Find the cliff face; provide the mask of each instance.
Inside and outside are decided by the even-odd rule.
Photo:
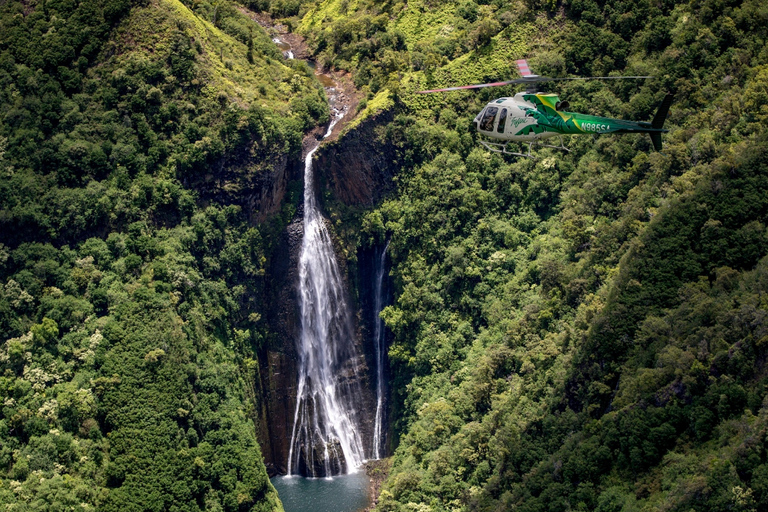
[[[393,179],[399,167],[395,147],[376,131],[378,127],[382,127],[393,121],[394,115],[391,109],[379,113],[363,121],[354,129],[342,135],[338,140],[325,144],[317,151],[316,166],[321,197],[327,192],[345,205],[371,207],[381,201],[386,194],[394,189]]]
[[[283,232],[271,258],[265,289],[265,316],[271,335],[259,352],[260,372],[260,396],[259,438],[268,472],[272,475],[285,473],[295,412],[298,376],[297,343],[300,333],[298,282],[298,269],[303,233],[302,208]],[[321,198],[328,191],[335,200],[349,206],[374,207],[393,186],[393,179],[397,167],[394,148],[379,139],[376,128],[392,121],[391,112],[384,112],[363,122],[355,129],[343,135],[336,141],[324,143],[316,154],[314,164],[317,188]],[[345,377],[350,382],[359,379],[363,392],[363,408],[370,412],[370,419],[360,423],[362,437],[367,448],[372,444],[376,378],[372,336],[373,328],[371,290],[374,271],[373,253],[365,253],[359,265],[351,265],[346,261],[338,261],[348,285],[353,282],[358,292],[348,293],[360,359],[348,365],[357,370]],[[286,183],[300,175],[299,165],[286,165],[275,171],[273,182],[265,181],[261,188],[251,193],[253,218],[261,218],[279,210],[285,191]],[[226,187],[221,186],[218,193],[226,193]],[[337,249],[337,258],[343,258]]]
[[[265,289],[266,305],[266,320],[270,327],[271,336],[259,353],[260,393],[260,409],[258,435],[269,475],[286,474],[297,396],[298,370],[298,357],[297,348],[301,327],[298,281],[298,269],[302,246],[303,230],[302,210],[300,211],[282,234],[273,256]],[[343,389],[361,389],[362,395],[357,400],[364,412],[359,423],[361,437],[366,447],[371,445],[375,404],[373,389],[375,376],[371,376],[372,356],[368,341],[367,316],[360,313],[361,309],[356,298],[348,292],[347,299],[351,307],[351,322],[355,339],[356,353],[360,355],[343,365],[341,378],[344,382]],[[349,268],[345,261],[338,261],[344,275],[345,288],[349,291]],[[367,327],[361,327],[360,318]]]
[[[216,202],[222,204],[236,204],[241,206],[251,222],[255,224],[263,222],[279,211],[285,198],[289,182],[301,179],[302,167],[298,155],[291,157],[284,153],[272,151],[264,151],[257,155],[248,154],[244,152],[221,159],[217,169],[204,174],[184,179],[184,185],[198,191],[201,200],[205,202]]]
[[[297,285],[298,281],[298,268],[303,232],[301,213],[299,213],[282,234],[270,267],[265,291],[266,303],[266,318],[272,335],[259,354],[261,385],[261,410],[258,434],[268,473],[272,475],[286,473],[288,454],[296,400],[298,367],[296,343],[300,333],[300,323]]]
[[[357,252],[357,260],[356,283],[358,316],[361,327],[361,338],[369,369],[369,381],[374,402],[378,400],[377,395],[379,382],[381,378],[382,403],[380,432],[376,443],[383,454],[391,453],[392,444],[389,426],[390,409],[389,402],[389,392],[390,370],[386,354],[391,341],[391,332],[380,323],[379,312],[384,307],[392,303],[392,283],[389,274],[390,264],[386,245],[375,245],[371,247],[360,247]],[[383,351],[380,369],[377,363],[377,349]],[[375,445],[372,439],[371,446]]]

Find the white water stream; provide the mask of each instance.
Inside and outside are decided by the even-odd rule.
[[[382,456],[382,445],[384,441],[383,429],[384,419],[385,381],[384,366],[387,353],[384,322],[379,316],[385,305],[386,298],[384,286],[384,278],[386,270],[386,257],[389,241],[382,250],[377,262],[374,291],[374,344],[377,376],[376,387],[376,409],[374,427],[374,432],[372,440],[372,457],[379,460]]]
[[[290,44],[282,40],[278,37],[275,37],[271,40],[282,50],[284,57],[290,60],[294,59],[295,57]]]
[[[299,267],[299,291],[301,322],[301,331],[298,349],[299,363],[299,377],[296,408],[289,452],[288,473],[316,477],[352,472],[364,462],[365,456],[359,425],[358,413],[362,411],[362,394],[356,372],[355,361],[359,360],[355,345],[355,334],[352,327],[349,307],[346,301],[341,274],[333,249],[332,241],[316,202],[312,161],[317,145],[305,157],[303,238]],[[325,137],[329,136],[344,112],[338,112],[329,127]]]

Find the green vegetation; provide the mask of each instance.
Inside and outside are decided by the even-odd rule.
[[[443,510],[754,511],[768,509],[766,366],[768,343],[768,110],[768,8],[758,1],[726,2],[486,1],[250,0],[246,7],[271,13],[305,36],[320,65],[349,70],[367,98],[359,119],[392,108],[395,121],[375,130],[401,164],[396,193],[371,213],[352,208],[334,216],[344,248],[390,241],[397,301],[382,313],[395,338],[390,350],[396,452],[377,507],[382,511]],[[11,510],[272,510],[281,508],[264,470],[255,436],[257,351],[268,332],[261,318],[263,277],[275,233],[292,210],[254,227],[240,178],[266,176],[281,155],[298,155],[303,131],[328,119],[327,105],[306,64],[284,61],[264,33],[230,2],[158,0],[135,5],[119,0],[68,2],[6,2],[0,8],[0,404],[0,501]],[[418,89],[511,78],[514,59],[525,57],[541,75],[650,74],[658,78],[644,82],[574,83],[557,86],[574,111],[640,120],[648,119],[667,90],[676,90],[663,154],[650,153],[647,136],[573,138],[569,155],[541,149],[536,160],[511,159],[479,149],[470,121],[485,102],[510,90],[417,96]]]
[[[395,338],[389,354],[394,373],[396,451],[392,471],[379,500],[378,510],[601,510],[762,510],[768,507],[768,479],[766,376],[768,236],[766,101],[766,8],[758,2],[534,2],[345,2],[326,0],[299,9],[304,19],[291,22],[307,35],[320,62],[353,71],[356,83],[372,97],[382,89],[392,93],[396,121],[379,130],[380,140],[396,145],[401,168],[397,194],[374,211],[350,222],[363,230],[351,243],[370,244],[390,239],[397,301],[382,313]],[[663,155],[648,152],[650,142],[640,136],[571,138],[569,155],[540,149],[537,160],[508,159],[478,148],[469,122],[489,98],[510,94],[506,89],[418,97],[413,90],[512,78],[514,59],[525,57],[538,73],[552,76],[622,74],[657,76],[645,82],[558,84],[558,93],[580,112],[647,121],[667,89],[676,91]]]
[[[174,223],[190,213],[190,196],[179,189],[179,181],[188,185],[202,182],[206,175],[225,167],[240,167],[255,175],[268,169],[276,154],[299,152],[302,130],[328,118],[324,95],[304,63],[284,66],[267,37],[252,40],[251,65],[247,60],[247,47],[191,13],[178,2],[164,1],[136,9],[111,32],[103,26],[104,48],[78,47],[77,39],[50,63],[40,59],[48,53],[33,48],[24,30],[60,34],[45,18],[78,34],[88,33],[62,17],[36,10],[26,17],[27,25],[17,23],[22,4],[6,4],[2,103],[5,114],[2,135],[6,140],[6,179],[2,183],[3,213],[0,224],[8,242],[35,241],[77,242],[88,232],[107,232],[151,215],[157,221]]]
[[[276,496],[267,479],[252,424],[243,407],[250,349],[256,331],[243,316],[249,296],[244,285],[229,287],[227,280],[248,283],[262,271],[263,256],[258,232],[237,223],[238,208],[209,208],[194,214],[185,225],[169,229],[155,229],[141,221],[130,225],[126,233],[111,233],[107,239],[89,238],[75,250],[34,242],[5,253],[4,271],[9,275],[2,294],[4,332],[26,332],[3,343],[0,359],[4,373],[0,380],[3,397],[1,466],[8,469],[0,487],[0,502],[26,504],[32,509],[51,510],[50,506],[105,510],[196,510],[204,508],[271,510],[278,508]]]
[[[9,510],[282,510],[276,493],[269,483],[256,439],[253,388],[258,370],[254,354],[267,329],[260,322],[261,289],[272,227],[253,228],[241,206],[216,202],[223,193],[195,190],[211,176],[230,170],[252,177],[271,172],[277,156],[299,153],[303,130],[329,118],[324,94],[305,64],[285,62],[266,34],[228,2],[196,3],[194,12],[176,0],[140,2],[85,0],[81,2],[5,2],[0,9],[0,332],[0,502]]]

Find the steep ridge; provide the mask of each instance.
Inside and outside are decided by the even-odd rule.
[[[761,510],[767,506],[765,302],[766,210],[764,96],[766,72],[764,9],[758,2],[729,3],[545,2],[326,2],[309,2],[291,23],[306,35],[317,60],[350,71],[370,102],[384,95],[393,97],[393,121],[377,128],[375,136],[391,141],[398,156],[397,187],[372,213],[343,207],[333,197],[370,205],[372,189],[337,171],[328,175],[326,203],[351,255],[390,239],[395,302],[382,313],[394,336],[391,350],[395,451],[391,473],[378,502],[379,510]],[[416,90],[513,78],[510,62],[525,57],[538,73],[552,76],[625,74],[657,76],[644,83],[569,83],[557,88],[575,111],[646,121],[667,91],[676,90],[662,155],[648,153],[649,142],[638,137],[571,138],[569,155],[541,149],[536,161],[506,159],[478,148],[469,122],[486,102],[508,90],[428,96],[413,95]]]
[[[258,350],[267,335],[263,292],[273,236],[291,217],[292,160],[299,160],[303,132],[328,118],[327,104],[310,68],[284,60],[268,36],[226,1],[209,10],[207,5],[160,0],[133,5],[127,2],[4,2],[0,8],[0,113],[0,327],[0,501],[5,507],[96,510],[161,509],[196,510],[282,510],[262,463],[254,423],[258,423]]]

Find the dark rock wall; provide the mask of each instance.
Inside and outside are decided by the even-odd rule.
[[[265,152],[258,155],[233,155],[220,161],[217,171],[204,174],[190,174],[183,177],[182,181],[185,186],[197,190],[202,201],[213,201],[223,204],[236,204],[242,207],[252,223],[261,223],[280,211],[286,196],[289,182],[302,179],[303,165],[298,155],[289,156],[284,153]]]
[[[260,394],[259,439],[269,474],[285,474],[295,410],[298,375],[296,344],[300,333],[298,293],[298,265],[303,234],[301,209],[282,234],[271,258],[264,295],[265,316],[271,335],[259,352]],[[395,149],[376,134],[376,128],[392,121],[392,112],[383,112],[361,124],[335,141],[325,143],[315,154],[314,168],[318,192],[329,191],[334,198],[349,206],[374,207],[394,186],[392,180],[398,167]],[[339,260],[347,284],[353,283],[359,293],[348,293],[359,350],[363,357],[352,365],[359,369],[359,374],[346,376],[350,380],[359,379],[363,390],[363,407],[370,419],[360,424],[366,449],[370,449],[375,409],[375,363],[373,352],[372,300],[370,296],[375,262],[361,252],[362,259],[357,266]],[[250,193],[246,206],[256,219],[262,219],[279,210],[289,181],[303,175],[303,160],[301,165],[275,162],[273,179],[262,182],[262,187]]]
[[[394,189],[393,178],[399,168],[396,148],[377,131],[377,127],[382,127],[394,120],[394,113],[389,110],[380,113],[362,122],[354,129],[344,134],[337,140],[321,146],[316,155],[316,172],[318,184],[323,192],[328,191],[338,200],[349,206],[361,206],[372,207],[379,203],[386,195]]]
[[[259,353],[262,400],[262,408],[258,435],[267,468],[270,475],[286,473],[289,447],[295,409],[298,377],[298,367],[296,343],[300,333],[300,323],[298,299],[298,268],[303,232],[302,216],[300,211],[282,234],[271,261],[265,288],[265,318],[270,328],[270,336]]]
[[[376,245],[372,247],[362,247],[358,249],[357,256],[358,315],[360,319],[361,331],[361,338],[369,369],[369,379],[374,402],[373,411],[375,415],[376,388],[377,384],[375,344],[375,325],[378,319],[375,306],[376,284],[381,255],[385,245]],[[387,359],[385,357],[383,378],[385,391],[384,410],[384,426],[383,433],[386,438],[384,444],[387,452],[391,452],[391,445],[389,432],[387,427],[389,414],[388,399],[388,385],[390,373]],[[383,306],[392,304],[392,282],[388,273],[389,261],[385,258],[386,268],[383,280]],[[383,337],[384,345],[388,348],[392,341],[391,332],[384,328]]]

